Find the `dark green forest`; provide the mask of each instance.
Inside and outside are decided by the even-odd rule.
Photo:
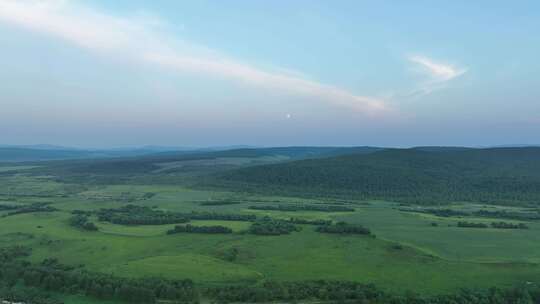
[[[540,203],[540,148],[525,148],[461,149],[388,149],[367,154],[355,154],[319,159],[312,159],[244,168],[223,173],[212,183],[229,187],[238,187],[247,191],[289,194],[300,193],[316,196],[336,196],[399,201],[413,203],[444,203],[454,201],[471,201],[493,203],[531,205]]]

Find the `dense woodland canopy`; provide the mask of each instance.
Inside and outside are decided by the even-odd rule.
[[[441,203],[455,201],[495,202],[507,204],[538,204],[540,200],[540,148],[525,148],[467,149],[432,150],[420,149],[389,149],[367,154],[355,154],[319,159],[312,159],[276,164],[245,168],[223,173],[217,184],[239,187],[246,190],[276,193],[306,193],[316,196],[326,195],[351,196],[356,198],[379,199],[420,203]]]

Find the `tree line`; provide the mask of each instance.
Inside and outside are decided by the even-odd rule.
[[[58,211],[58,209],[53,207],[49,206],[49,203],[34,203],[30,205],[13,206],[7,207],[11,209],[4,209],[7,210],[13,210],[2,216],[5,217],[26,213],[45,212],[51,212]],[[11,207],[15,207],[16,208],[11,208]]]
[[[253,221],[256,219],[256,215],[244,214],[226,214],[211,212],[200,212],[182,213],[157,210],[144,206],[138,206],[130,204],[116,209],[100,209],[97,213],[99,220],[123,225],[152,225],[175,224],[187,223],[191,220],[216,220],[239,221]]]
[[[441,217],[449,217],[470,216],[492,218],[510,219],[521,220],[540,220],[540,214],[537,212],[509,212],[505,210],[496,210],[492,211],[488,210],[480,210],[469,212],[460,211],[447,208],[443,209],[433,208],[400,208],[399,211],[408,212],[414,212],[430,214],[435,215]]]
[[[526,224],[522,223],[515,224],[511,223],[504,222],[500,221],[502,222],[492,222],[491,225],[493,228],[502,229],[529,229],[529,228]]]
[[[494,218],[508,219],[523,220],[540,220],[540,213],[536,212],[511,212],[504,210],[496,210],[492,211],[488,210],[479,210],[472,213],[474,216]]]
[[[227,234],[232,233],[232,229],[231,229],[227,227],[218,225],[214,226],[195,226],[188,224],[186,225],[177,225],[172,229],[167,231],[167,234],[172,235],[170,234],[183,233],[193,233],[214,234]]]
[[[488,228],[488,225],[484,223],[477,223],[464,221],[460,221],[457,223],[457,227],[466,228]]]
[[[511,223],[503,222],[493,222],[488,226],[487,224],[483,223],[476,223],[463,221],[459,221],[461,222],[458,222],[457,227],[470,228],[487,228],[491,226],[492,228],[499,229],[529,229],[529,228],[526,224],[522,223],[515,224]]]
[[[335,224],[318,226],[315,231],[322,233],[343,234],[354,234],[371,235],[370,229],[358,224],[350,224],[343,222],[339,222]]]

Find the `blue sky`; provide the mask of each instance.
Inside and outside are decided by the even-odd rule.
[[[290,145],[380,145],[384,146],[538,144],[540,129],[540,15],[540,3],[536,1],[175,1],[118,0],[114,1],[24,0],[0,0],[0,134],[4,144],[44,143],[96,147],[147,145],[214,146],[241,144],[265,146]]]

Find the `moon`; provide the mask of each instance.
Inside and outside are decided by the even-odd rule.
[[[287,113],[286,116],[287,119],[290,119],[291,118],[291,114],[289,113]]]

